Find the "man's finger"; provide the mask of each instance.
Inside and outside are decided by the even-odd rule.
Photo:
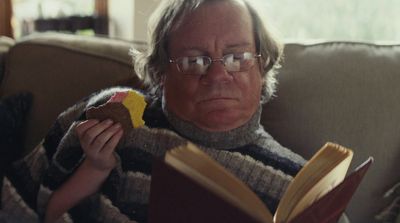
[[[104,153],[105,156],[109,156],[114,152],[116,148],[118,143],[122,137],[123,135],[123,129],[121,128],[113,135],[112,136],[103,147],[102,151],[100,152]]]
[[[108,127],[102,132],[98,135],[97,134],[96,138],[92,144],[91,147],[95,147],[99,149],[95,151],[101,152],[101,151],[105,145],[112,137],[115,134],[121,129],[121,125],[118,123]]]
[[[86,131],[90,128],[99,123],[99,120],[95,119],[88,119],[90,120],[86,120],[81,122],[75,127],[75,131],[77,132],[78,136],[80,136]]]
[[[99,135],[113,124],[113,121],[108,119],[109,120],[105,120],[91,127],[85,131],[81,137],[81,138],[87,145],[92,147],[92,145],[96,140],[96,139],[98,136]]]

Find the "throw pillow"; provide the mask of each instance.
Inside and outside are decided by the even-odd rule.
[[[18,158],[22,151],[23,146],[24,128],[26,122],[26,118],[31,106],[33,97],[31,93],[25,92],[20,93],[11,95],[0,99],[0,179],[2,179],[4,174],[5,168],[8,168],[13,161]]]

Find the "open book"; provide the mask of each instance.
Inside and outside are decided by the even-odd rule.
[[[149,208],[149,222],[248,222],[287,223],[306,222],[311,223],[336,222],[343,212],[367,170],[373,160],[370,158],[349,175],[345,177],[354,153],[350,150],[334,143],[327,143],[309,160],[292,181],[289,185],[280,202],[274,217],[258,196],[241,181],[205,153],[189,142],[187,145],[172,149],[167,152],[163,160],[154,159]]]

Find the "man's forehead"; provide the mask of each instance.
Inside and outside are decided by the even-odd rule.
[[[209,50],[210,48],[209,44],[200,42],[193,42],[189,43],[182,43],[177,47],[173,50],[179,53],[194,51],[195,52],[205,52]],[[223,50],[246,49],[250,49],[255,45],[248,41],[235,41],[237,42],[227,43],[223,43],[223,45],[218,46]]]
[[[241,49],[246,50],[251,50],[255,46],[254,41],[253,35],[250,33],[243,33],[235,36],[233,32],[232,35],[213,36],[207,35],[209,36],[201,36],[197,38],[183,37],[182,36],[170,39],[169,44],[171,50],[177,53],[181,53],[189,51],[195,51],[206,52],[222,50],[222,51],[227,50]]]

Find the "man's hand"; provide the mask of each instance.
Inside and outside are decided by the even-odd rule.
[[[123,131],[119,123],[114,123],[110,119],[99,122],[98,120],[92,119],[81,122],[77,125],[75,129],[82,147],[86,155],[86,163],[91,166],[91,167],[101,171],[110,170],[115,167],[116,163],[116,159],[113,153],[117,145],[123,134]]]

